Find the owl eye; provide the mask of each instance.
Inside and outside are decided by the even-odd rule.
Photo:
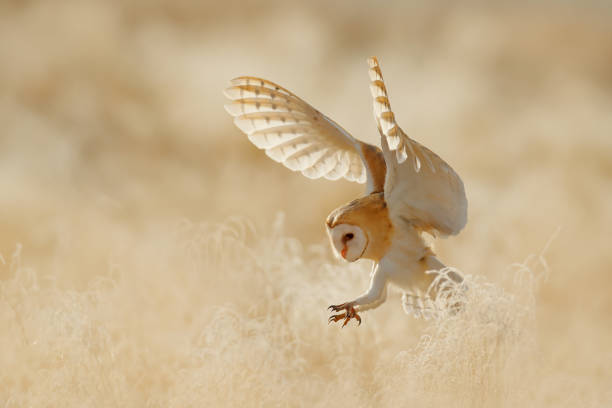
[[[349,240],[353,239],[354,238],[354,234],[353,233],[349,233],[345,235],[346,239]]]

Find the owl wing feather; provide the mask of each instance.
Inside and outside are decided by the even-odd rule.
[[[286,89],[272,82],[259,78],[246,76],[233,79],[230,87],[225,90],[225,95],[232,101],[224,106],[233,118],[237,127],[245,133],[253,144],[266,152],[269,157],[294,171],[299,171],[307,177],[315,179],[323,177],[332,180],[343,178],[360,183],[368,182],[368,192],[382,191],[385,171],[383,154],[377,147],[364,143],[354,138],[338,124]]]
[[[437,235],[456,235],[467,223],[467,202],[463,182],[453,169],[442,159],[430,150],[409,137],[399,126],[391,109],[387,92],[380,67],[376,57],[368,58],[371,94],[373,98],[374,115],[381,137],[381,143],[387,169],[384,188],[385,198],[389,207],[389,214],[395,225],[409,223]]]

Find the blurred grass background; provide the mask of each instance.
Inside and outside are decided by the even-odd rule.
[[[3,1],[0,5],[0,226],[0,278],[3,283],[0,401],[15,403],[17,396],[43,396],[37,386],[45,366],[78,371],[78,361],[54,361],[76,343],[33,351],[33,342],[67,334],[49,332],[59,299],[85,296],[108,278],[123,289],[97,309],[94,327],[109,327],[110,344],[117,346],[117,335],[134,348],[150,347],[162,356],[154,360],[127,359],[125,371],[137,373],[157,366],[155,378],[131,391],[115,384],[108,393],[116,404],[166,405],[170,399],[145,399],[153,388],[170,393],[175,376],[158,369],[181,359],[170,351],[200,328],[218,305],[257,305],[261,298],[276,299],[249,289],[256,277],[224,271],[203,255],[182,252],[184,225],[215,223],[236,215],[251,219],[262,238],[270,235],[277,212],[285,211],[284,234],[298,239],[303,248],[323,244],[322,257],[333,264],[322,224],[329,211],[362,193],[363,185],[307,179],[273,162],[246,140],[223,109],[223,89],[234,76],[251,75],[269,78],[299,95],[361,139],[377,144],[368,86],[366,57],[379,56],[397,119],[407,133],[445,158],[464,179],[469,201],[469,223],[460,236],[436,244],[442,260],[468,273],[501,282],[510,265],[540,251],[560,227],[545,256],[551,272],[537,294],[537,337],[542,359],[560,378],[551,389],[573,387],[570,395],[611,397],[603,391],[610,382],[612,331],[612,254],[609,250],[612,222],[612,9],[605,1],[468,3],[387,1],[307,2],[86,1],[61,1]],[[379,328],[375,347],[398,351],[416,345],[420,325],[404,317],[395,297],[380,309],[369,314],[363,323]],[[367,274],[302,314],[315,314],[313,332],[326,336],[356,336],[324,327],[326,303],[347,300],[364,288]],[[347,277],[339,273],[332,280],[295,282],[315,293],[339,286]],[[334,361],[321,358],[303,376],[319,374]],[[380,349],[364,353],[363,365],[375,364]],[[189,243],[197,242],[202,230],[189,227]],[[400,343],[388,339],[407,330],[412,333]],[[72,320],[79,308],[71,303],[65,309]],[[128,374],[109,383],[130,384]],[[54,386],[73,384],[61,376]],[[66,407],[70,395],[55,401]],[[262,316],[251,310],[252,323]],[[304,248],[303,263],[312,255]],[[310,348],[324,345],[315,338]],[[270,251],[269,258],[286,256]],[[165,339],[154,346],[155,335]]]

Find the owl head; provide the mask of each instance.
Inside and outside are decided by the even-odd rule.
[[[349,262],[353,262],[362,257],[368,245],[368,237],[360,227],[350,224],[339,224],[327,229],[332,246],[337,254]]]
[[[340,257],[350,262],[363,258],[378,261],[383,257],[390,245],[393,228],[388,216],[387,207],[382,193],[374,193],[354,200],[335,210],[327,217],[326,224],[328,234],[335,253]]]

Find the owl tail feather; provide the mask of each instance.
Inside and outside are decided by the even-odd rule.
[[[465,294],[468,288],[465,284],[463,276],[454,268],[446,267],[440,270],[433,270],[425,272],[428,274],[436,274],[436,276],[425,293],[419,290],[402,293],[402,305],[404,310],[407,314],[412,315],[416,318],[421,318],[425,320],[438,319],[450,315],[454,315],[462,309],[466,301]]]

